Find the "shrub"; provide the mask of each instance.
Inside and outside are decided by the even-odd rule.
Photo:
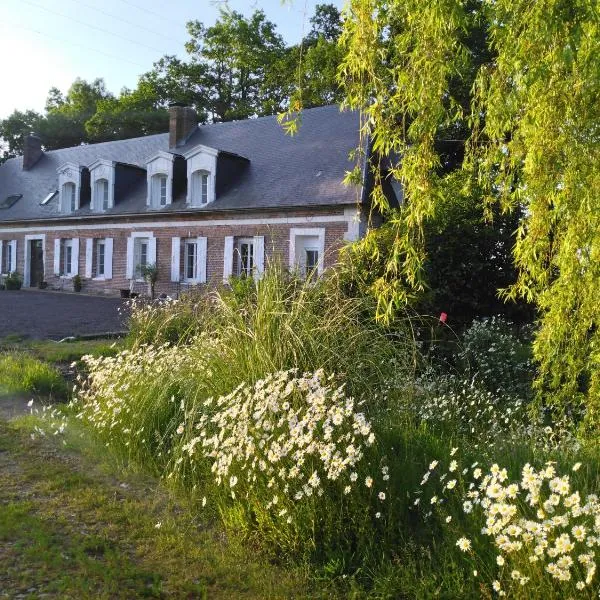
[[[4,278],[4,283],[6,290],[16,290],[21,289],[22,285],[22,280],[20,275],[16,272],[11,272]]]
[[[58,370],[45,363],[24,354],[0,354],[0,388],[10,393],[28,393],[56,398],[66,398],[69,392],[68,387]]]
[[[499,391],[524,398],[530,398],[534,372],[532,362],[530,335],[526,332],[521,340],[515,333],[514,325],[498,316],[479,320],[475,320],[462,336],[458,358],[465,368],[471,371],[489,391],[495,392]]]

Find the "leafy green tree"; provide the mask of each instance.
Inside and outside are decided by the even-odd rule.
[[[10,116],[5,119],[0,121],[0,137],[4,142],[4,148],[1,152],[1,160],[3,161],[23,153],[23,143],[26,136],[30,133],[38,130],[39,123],[43,116],[36,112],[28,110],[24,112],[18,111],[14,111]]]
[[[597,257],[600,246],[599,224],[600,154],[600,71],[597,58],[600,54],[600,7],[595,0],[531,2],[524,0],[349,0],[342,38],[345,53],[340,74],[348,106],[361,110],[364,135],[370,137],[373,150],[382,156],[396,157],[388,173],[403,184],[405,201],[396,209],[389,206],[381,177],[377,175],[373,203],[387,216],[394,233],[388,253],[382,257],[369,235],[363,245],[384,265],[382,276],[373,284],[382,318],[389,315],[423,287],[426,251],[425,229],[454,188],[448,184],[453,164],[462,165],[468,175],[466,184],[481,186],[480,202],[489,212],[492,206],[521,212],[514,255],[519,275],[507,295],[524,298],[537,304],[541,322],[533,349],[541,371],[536,384],[541,396],[564,410],[585,402],[589,427],[598,428],[600,418],[599,319],[597,308],[600,286]],[[451,131],[465,132],[466,147],[454,147],[447,165],[441,145]],[[357,168],[348,179],[357,180],[360,174]],[[474,52],[473,40],[482,51]]]
[[[186,44],[186,49],[190,55],[192,63],[203,65],[206,69],[202,80],[208,97],[207,107],[212,120],[223,121],[264,114],[263,103],[271,91],[262,84],[270,79],[265,76],[272,64],[284,53],[285,46],[273,23],[267,20],[263,11],[255,11],[248,19],[238,12],[222,10],[219,20],[211,27],[206,28],[200,21],[189,22],[187,26],[191,38]],[[267,100],[266,105],[273,104]]]

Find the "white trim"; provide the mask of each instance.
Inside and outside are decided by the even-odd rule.
[[[76,224],[44,227],[36,226],[17,228],[0,228],[0,233],[24,233],[30,231],[40,231],[49,232],[70,231],[74,229],[91,231],[107,229],[116,230],[124,229],[129,230],[139,227],[158,229],[163,228],[192,227],[236,226],[255,225],[319,225],[329,223],[353,223],[353,218],[345,215],[325,215],[312,217],[293,217],[251,218],[200,220],[179,221],[175,220],[132,223],[112,223],[108,221],[103,224]]]
[[[217,149],[200,144],[200,145],[195,146],[190,150],[184,153],[183,152],[183,157],[187,160],[201,153],[206,154],[212,157],[217,157],[219,152]]]
[[[197,277],[198,283],[206,283],[207,279],[207,237],[197,237]]]
[[[12,240],[8,243],[12,246],[11,255],[11,263],[10,268],[11,272],[16,272],[17,270],[17,240]]]
[[[94,238],[86,238],[85,265],[85,278],[92,278],[92,274],[93,270],[92,264],[93,252]]]
[[[318,264],[318,274],[321,275],[324,270],[325,237],[325,228],[291,228],[290,231],[289,264],[291,271],[295,271],[298,267],[296,253],[296,238],[302,236],[318,237],[319,245],[318,249],[319,253]]]
[[[24,281],[23,283],[24,287],[30,287],[31,284],[30,279],[30,260],[29,241],[36,240],[42,240],[42,245],[43,255],[42,262],[44,278],[46,273],[45,265],[46,259],[46,248],[45,250],[46,234],[35,234],[33,235],[26,235],[24,239]]]
[[[107,280],[112,279],[113,275],[113,237],[108,237],[104,238],[105,246],[105,251],[104,262],[105,260],[104,269],[104,279]]]
[[[265,265],[265,251],[264,236],[254,236],[253,241],[253,270],[254,279],[257,280],[261,278],[264,273]]]
[[[224,241],[224,259],[223,278],[223,282],[227,284],[233,273],[233,266],[234,244],[234,236],[225,236]]]
[[[72,246],[71,267],[71,271],[70,275],[74,277],[79,274],[79,237],[75,238],[72,238]]]
[[[171,237],[172,244],[171,253],[171,282],[180,282],[180,259],[181,241],[181,237]]]

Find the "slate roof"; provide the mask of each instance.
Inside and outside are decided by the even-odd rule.
[[[357,202],[357,188],[344,186],[342,182],[346,171],[354,167],[347,156],[359,143],[358,132],[359,120],[356,112],[340,112],[336,105],[304,110],[300,131],[294,138],[286,135],[274,116],[199,126],[183,147],[169,151],[167,133],[125,140],[80,146],[46,152],[29,171],[22,171],[22,157],[11,159],[0,167],[0,199],[12,194],[23,194],[22,198],[11,208],[0,210],[0,222],[36,219],[64,219],[65,215],[58,212],[58,195],[43,207],[39,203],[51,192],[58,189],[57,169],[68,161],[87,167],[99,158],[144,167],[147,161],[161,150],[181,155],[200,144],[245,157],[250,161],[248,166],[224,193],[204,208],[188,208],[181,193],[170,206],[157,209],[146,206],[146,181],[131,189],[122,198],[116,197],[116,206],[105,214],[114,215],[158,213],[234,211],[251,209],[351,205]],[[68,217],[98,215],[85,206]]]

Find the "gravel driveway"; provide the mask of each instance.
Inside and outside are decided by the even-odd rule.
[[[13,334],[40,339],[60,339],[70,336],[122,331],[126,329],[127,316],[119,313],[118,308],[127,306],[122,299],[68,293],[33,290],[21,290],[17,291],[0,291],[0,338]]]

